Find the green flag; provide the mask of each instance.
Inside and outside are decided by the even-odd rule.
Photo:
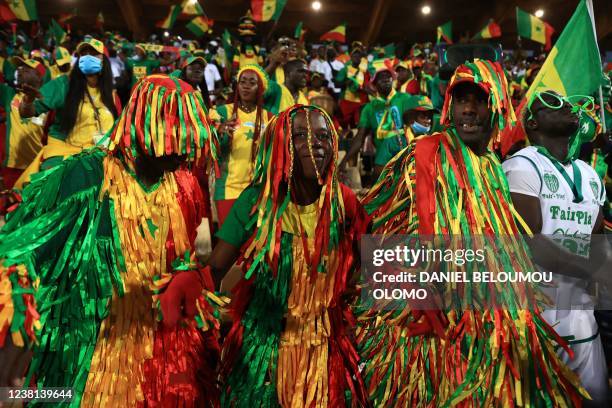
[[[298,40],[298,41],[302,41],[303,39],[304,31],[303,27],[303,23],[301,20],[297,25],[294,32],[294,38]]]
[[[452,21],[450,21],[438,27],[437,28],[437,43],[440,43],[442,39],[443,40],[448,44],[452,44]]]
[[[56,21],[55,19],[52,19],[50,25],[49,30],[51,34],[55,39],[57,44],[61,44],[64,40],[66,36],[66,33],[62,28]]]
[[[602,83],[603,77],[601,62],[591,18],[587,7],[586,0],[582,0],[579,4],[573,15],[550,52],[545,62],[527,92],[526,98],[528,102],[536,90],[552,89],[563,95],[593,95]]]

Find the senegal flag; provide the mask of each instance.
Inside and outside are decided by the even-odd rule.
[[[198,16],[190,21],[185,27],[190,30],[196,37],[200,37],[207,33],[210,28],[213,24],[213,20],[210,20],[202,16]]]
[[[172,5],[166,18],[156,23],[157,28],[167,29],[171,29],[173,27],[178,16],[181,12],[181,7],[178,5]]]
[[[50,25],[49,30],[51,34],[55,39],[57,44],[60,46],[66,37],[66,33],[62,28],[56,21],[55,19],[52,19]]]
[[[303,42],[303,38],[305,33],[305,31],[303,27],[303,23],[301,20],[297,25],[294,32],[294,38],[301,42]]]
[[[600,57],[589,9],[586,0],[582,0],[552,49],[539,72],[536,76],[517,110],[523,114],[525,106],[537,90],[553,90],[565,96],[572,95],[591,95],[595,93],[601,84],[603,79]],[[502,136],[502,154],[506,153],[517,141],[524,139],[525,133],[519,120],[514,128],[508,128],[508,134]]]
[[[545,49],[549,50],[551,46],[551,37],[554,31],[554,29],[549,24],[526,12],[517,7],[516,9],[517,29],[518,35],[521,37],[527,38],[545,45]]]
[[[487,25],[478,33],[472,39],[485,39],[499,37],[501,36],[501,30],[500,26],[491,19]]]
[[[346,23],[344,23],[331,30],[321,36],[319,40],[326,41],[335,41],[341,43],[346,43]]]
[[[38,20],[38,18],[35,0],[7,0],[8,5],[15,15],[19,20],[27,21],[31,21]]]
[[[279,19],[284,7],[285,7],[287,0],[251,0],[251,8],[253,16],[254,21],[259,22],[264,22],[272,20],[277,21]]]
[[[437,41],[438,45],[440,43],[442,39],[448,44],[452,44],[452,21],[450,21],[438,27],[437,28]]]
[[[527,101],[537,89],[552,89],[563,95],[592,95],[601,85],[603,77],[600,56],[593,27],[586,0],[582,0],[551,51],[542,67],[530,87],[526,96]]]

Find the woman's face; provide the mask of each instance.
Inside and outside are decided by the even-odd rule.
[[[257,95],[258,89],[258,77],[256,73],[252,71],[244,71],[240,76],[238,83],[238,89],[240,100],[243,102],[253,103],[256,102]]]
[[[307,180],[316,181],[319,174],[322,180],[326,178],[333,156],[332,131],[324,117],[320,112],[315,110],[310,112],[307,116],[305,111],[300,111],[295,114],[292,124],[292,133],[295,156],[295,163],[297,171],[296,175]],[[309,148],[309,126],[311,133],[311,141],[312,145]]]
[[[103,54],[102,54],[97,51],[92,47],[88,46],[84,46],[86,47],[83,47],[79,54],[79,56],[83,56],[88,55],[94,56],[100,59],[101,60],[103,60]]]

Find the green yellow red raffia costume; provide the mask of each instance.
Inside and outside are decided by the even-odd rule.
[[[8,334],[18,346],[27,339],[34,352],[26,382],[39,387],[72,387],[74,393],[73,406],[208,406],[218,400],[215,371],[219,356],[218,327],[213,305],[217,300],[209,272],[202,272],[204,292],[198,303],[199,317],[172,330],[159,323],[158,294],[162,292],[175,272],[200,268],[191,256],[197,227],[201,220],[202,195],[195,178],[185,165],[172,173],[165,173],[156,185],[145,187],[135,178],[135,160],[143,155],[158,157],[173,154],[186,155],[190,162],[216,157],[216,135],[208,124],[204,102],[187,83],[160,74],[143,78],[134,88],[130,100],[110,134],[111,142],[109,150],[94,148],[72,157],[47,172],[38,173],[23,191],[23,203],[9,215],[0,235],[0,347]]]
[[[314,109],[323,115],[330,129],[334,129],[330,118],[319,108],[296,105],[272,119],[261,137],[254,170],[254,180],[248,190],[255,192],[249,211],[249,237],[241,249],[245,275],[234,291],[233,302],[230,306],[234,323],[224,343],[222,356],[223,406],[247,406],[255,401],[258,406],[327,407],[364,406],[365,394],[358,368],[358,357],[351,337],[353,320],[350,308],[344,299],[355,262],[354,242],[365,225],[366,215],[352,192],[338,181],[336,169],[337,135],[333,130],[334,158],[325,176],[318,175],[322,191],[316,206],[318,213],[312,232],[307,235],[299,215],[291,233],[285,227],[286,215],[294,211],[291,186],[295,159],[291,129],[293,117],[302,110],[309,116]]]
[[[432,311],[404,309],[377,312],[363,308],[358,315],[358,342],[365,365],[363,374],[369,396],[376,407],[448,407],[513,406],[552,407],[580,406],[581,394],[586,395],[577,378],[557,357],[555,345],[567,346],[534,308],[523,308],[540,300],[537,289],[531,292],[519,284],[493,287],[498,306],[479,311],[475,309],[460,310],[449,308]],[[477,60],[458,67],[448,86],[441,121],[448,126],[447,131],[419,138],[395,157],[385,168],[376,184],[364,199],[365,208],[373,217],[375,234],[419,234],[433,236],[484,236],[493,252],[487,252],[486,261],[491,271],[533,271],[528,249],[519,234],[522,221],[515,212],[501,166],[491,149],[479,157],[463,144],[451,123],[453,87],[462,82],[475,83],[488,93],[494,132],[489,148],[499,145],[498,131],[513,123],[515,119],[501,66],[487,61]],[[479,295],[477,283],[457,284],[457,293],[470,293],[476,300]],[[495,244],[495,237],[511,237],[505,245]],[[444,291],[452,291],[450,284]]]

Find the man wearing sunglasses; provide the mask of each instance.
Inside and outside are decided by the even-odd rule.
[[[563,350],[560,356],[579,377],[592,398],[585,406],[606,406],[607,384],[607,370],[601,341],[593,312],[594,302],[588,293],[589,289],[587,280],[601,278],[600,271],[610,270],[610,262],[604,243],[597,245],[591,235],[603,232],[602,206],[605,199],[604,186],[599,176],[587,163],[576,159],[585,122],[580,119],[585,111],[593,109],[593,99],[588,97],[563,97],[551,91],[537,92],[527,106],[524,122],[524,127],[531,145],[520,150],[503,164],[514,206],[534,234],[542,234],[529,241],[535,261],[542,270],[554,272],[556,287],[548,292],[554,304],[551,309],[544,312],[544,316],[562,337],[568,336],[570,346],[574,354],[573,359]]]

